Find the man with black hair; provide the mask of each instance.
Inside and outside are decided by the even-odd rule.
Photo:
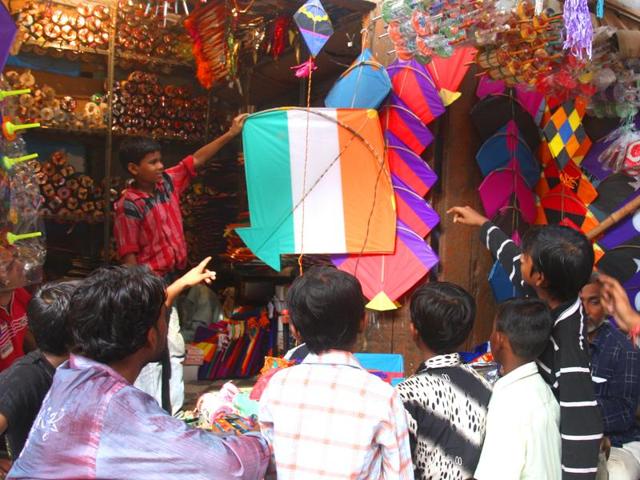
[[[449,282],[432,282],[419,287],[411,297],[411,333],[425,360],[414,375],[399,384],[397,388],[407,412],[413,460],[416,480],[465,480],[472,476],[478,461],[485,431],[485,419],[491,391],[487,382],[469,366],[463,364],[457,352],[471,332],[475,318],[475,301],[463,288]]]
[[[476,480],[518,480],[531,479],[560,480],[562,473],[561,465],[560,408],[550,388],[540,376],[535,361],[547,345],[553,322],[547,305],[540,299],[513,299],[505,302],[498,307],[494,330],[491,336],[491,351],[501,367],[501,377],[494,385],[486,422],[486,436],[475,475]]]
[[[607,319],[607,314],[602,299],[602,287],[599,274],[593,274],[588,284],[582,288],[581,297],[587,317],[588,340],[590,345],[592,378],[594,382],[596,400],[602,413],[604,435],[608,437],[612,446],[607,464],[607,468],[610,480],[640,479],[640,427],[636,419],[636,413],[640,391],[640,353],[626,336]]]
[[[7,442],[12,458],[18,458],[23,448],[32,425],[37,415],[43,400],[51,385],[56,368],[68,358],[68,350],[71,340],[66,324],[66,318],[69,308],[69,301],[75,287],[75,282],[49,283],[40,288],[31,299],[27,308],[28,323],[38,348],[17,360],[11,367],[0,374],[0,434],[6,433]]]
[[[175,280],[177,271],[185,268],[187,263],[187,251],[180,205],[180,197],[200,169],[225,145],[241,132],[246,115],[238,115],[227,132],[184,159],[177,165],[165,170],[162,160],[160,144],[150,138],[137,137],[125,139],[119,147],[119,159],[124,170],[132,176],[133,182],[124,192],[115,207],[114,235],[121,260],[123,264],[146,264],[169,285]],[[168,411],[174,413],[182,406],[184,391],[182,379],[182,362],[184,355],[184,342],[181,335],[177,310],[174,309],[170,318],[168,351],[160,359],[161,363],[152,363],[144,369],[136,385],[153,396]]]
[[[448,213],[453,214],[455,223],[481,227],[481,240],[500,262],[514,284],[524,287],[528,295],[538,297],[548,303],[554,323],[547,346],[536,362],[543,378],[551,387],[560,404],[560,430],[562,442],[562,480],[594,479],[598,470],[598,459],[603,428],[600,414],[594,394],[589,363],[589,348],[586,340],[585,317],[579,295],[580,290],[588,281],[593,268],[594,258],[593,248],[588,240],[582,233],[567,227],[556,225],[538,226],[530,228],[523,237],[521,249],[496,226],[484,216],[467,206],[451,208]]]
[[[364,327],[364,305],[361,287],[356,277],[332,267],[312,267],[294,281],[287,296],[292,326],[310,351],[301,364],[279,371],[271,378],[260,400],[259,420],[262,432],[273,449],[278,480],[320,478],[343,479],[413,479],[405,414],[399,397],[392,387],[365,370],[352,354],[359,333]]]
[[[257,434],[240,436],[220,436],[187,426],[183,421],[173,418],[160,408],[154,399],[132,385],[144,365],[159,358],[166,346],[167,329],[166,309],[182,289],[213,278],[214,274],[205,269],[206,260],[165,290],[164,283],[145,266],[103,268],[93,273],[77,287],[72,297],[68,321],[76,345],[69,361],[58,368],[51,389],[42,406],[21,456],[14,464],[8,479],[48,479],[65,480],[94,478],[115,480],[171,478],[177,480],[214,478],[218,480],[236,479],[255,480],[263,477],[268,462],[269,452],[266,444]]]

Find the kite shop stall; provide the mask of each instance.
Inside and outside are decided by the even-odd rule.
[[[409,332],[407,297],[417,285],[434,278],[460,283],[478,300],[477,324],[465,347],[468,359],[491,369],[485,343],[491,330],[495,303],[520,294],[470,230],[455,227],[445,213],[453,205],[468,204],[480,209],[518,242],[532,224],[557,223],[581,230],[593,239],[599,268],[621,280],[636,306],[640,284],[637,271],[639,143],[640,71],[637,4],[616,0],[439,2],[403,0],[290,0],[33,2],[13,0],[1,18],[7,29],[2,95],[3,133],[3,251],[18,251],[26,266],[24,283],[36,284],[44,278],[82,277],[100,265],[117,262],[112,233],[113,205],[127,181],[117,161],[118,144],[129,136],[149,136],[160,140],[168,166],[224,132],[236,113],[249,113],[240,140],[222,150],[182,196],[182,209],[191,265],[211,254],[218,277],[214,288],[193,288],[179,303],[186,344],[185,377],[203,382],[245,378],[291,365],[279,357],[295,344],[288,331],[287,286],[313,264],[331,264],[358,277],[367,300],[368,326],[358,346],[363,364],[392,384],[421,362]],[[199,405],[210,428],[243,430],[245,423],[210,424],[219,401],[230,402],[245,418],[256,408],[249,398],[229,384]]]

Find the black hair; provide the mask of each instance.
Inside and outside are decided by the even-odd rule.
[[[425,345],[436,354],[451,353],[465,341],[471,332],[474,323],[476,306],[474,300],[469,293],[460,286],[447,282],[430,282],[419,287],[412,295],[410,304],[411,320]]]
[[[554,225],[531,227],[524,235],[522,241],[522,248],[524,253],[531,257],[533,265],[533,273],[542,273],[546,282],[545,289],[554,299],[563,302],[575,299],[584,285],[588,283],[593,269],[594,259],[593,247],[584,234],[566,226]]]
[[[109,363],[123,359],[137,351],[146,344],[148,331],[157,325],[166,296],[164,282],[146,266],[118,266],[106,268],[101,268],[88,277],[77,287],[72,298],[72,309],[69,315],[69,320],[75,343],[74,352],[103,363]]]
[[[359,327],[364,315],[364,303],[361,285],[355,277],[334,267],[322,266],[315,266],[310,268],[301,276],[295,279],[287,294],[287,301],[292,323],[311,352],[316,354],[333,349],[344,350],[352,347],[357,338]]]
[[[54,282],[43,285],[34,295],[27,306],[27,314],[29,326],[38,347],[41,351],[55,355],[64,355],[68,353],[72,340],[67,324],[67,318],[70,308],[71,298],[78,282]]]
[[[528,361],[534,360],[543,352],[549,341],[553,324],[553,319],[548,306],[544,301],[534,298],[519,298],[505,301],[498,306],[496,321],[496,331],[503,333],[509,340],[513,353],[519,357]]]
[[[156,141],[150,138],[142,137],[131,137],[123,140],[119,148],[119,160],[126,173],[127,172],[129,163],[133,163],[139,165],[143,158],[147,155],[161,150],[160,144]]]

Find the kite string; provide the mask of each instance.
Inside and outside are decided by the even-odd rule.
[[[301,237],[300,254],[298,258],[299,274],[303,274],[304,238],[305,232],[304,233],[305,218],[305,207],[304,202],[306,186],[307,171],[309,148],[309,137],[311,98],[311,96],[313,69],[311,67],[309,75],[307,90],[306,109],[307,113],[306,120],[305,147],[305,151],[303,175],[303,180],[302,191],[303,195],[302,202]]]

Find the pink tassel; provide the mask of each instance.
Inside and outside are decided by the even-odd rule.
[[[295,76],[298,78],[306,78],[310,77],[312,71],[318,70],[312,56],[307,61],[299,65],[294,66],[289,68],[295,71]]]

